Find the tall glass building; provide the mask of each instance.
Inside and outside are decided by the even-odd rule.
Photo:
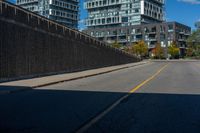
[[[86,20],[86,24],[87,28],[83,32],[97,38],[98,40],[108,42],[106,43],[111,44],[117,42],[124,46],[128,46],[142,40],[147,44],[149,49],[149,54],[154,49],[157,43],[160,43],[165,50],[165,54],[167,57],[167,48],[172,42],[176,42],[177,46],[180,50],[180,55],[183,56],[185,55],[186,47],[186,41],[191,32],[191,28],[185,25],[175,22],[165,22],[165,0],[86,0],[84,3],[84,7],[88,12],[88,16]]]
[[[17,0],[17,5],[18,5],[33,12],[37,13],[44,16],[48,18],[56,21],[66,26],[77,29],[78,28],[79,12],[79,0]]]
[[[105,28],[123,26],[127,26],[143,24],[161,22],[164,20],[165,13],[164,10],[164,0],[86,0],[84,3],[84,7],[88,12],[88,17],[86,20],[86,26],[89,28]]]

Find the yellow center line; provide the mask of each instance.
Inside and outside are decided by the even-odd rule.
[[[169,65],[167,64],[165,65],[161,68],[153,75],[138,85],[129,92],[130,93],[134,93],[136,91],[144,85],[149,82],[156,77],[156,76],[160,74],[160,72],[164,70],[164,69]]]
[[[138,85],[134,88],[127,94],[122,97],[116,101],[110,106],[106,109],[100,113],[88,122],[78,129],[76,129],[78,130],[74,132],[77,133],[82,133],[84,132],[98,121],[104,116],[108,113],[114,108],[118,105],[125,99],[128,97],[137,90],[142,87],[142,86],[150,81],[156,77],[163,69],[167,67],[168,64],[165,65],[157,71],[154,75],[150,77],[146,80],[142,82],[142,83]]]

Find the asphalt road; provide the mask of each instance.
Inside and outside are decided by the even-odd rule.
[[[200,133],[200,62],[183,61],[163,62],[153,62],[140,66],[138,66],[100,75],[72,81],[66,82],[32,90],[8,94],[0,94],[0,133],[8,132],[13,133],[17,132],[22,133],[45,133],[54,132],[63,133],[81,132],[92,133]]]

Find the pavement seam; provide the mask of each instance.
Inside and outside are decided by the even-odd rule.
[[[69,81],[78,80],[76,79],[81,79],[85,78],[99,75],[108,73],[124,69],[133,67],[143,65],[148,63],[151,61],[148,61],[144,62],[139,63],[141,64],[136,64],[129,66],[127,66],[119,68],[114,68],[116,69],[106,71],[93,74],[82,76],[69,79],[56,81],[54,82],[47,83],[39,85],[34,86],[30,86],[32,87],[27,89],[27,88],[12,90],[8,91],[4,90],[6,91],[0,91],[0,94],[9,94],[19,92],[31,90],[35,88],[43,87],[56,84],[65,82]]]
[[[104,116],[117,106],[123,101],[126,99],[137,90],[142,87],[142,86],[146,84],[152,80],[157,76],[167,67],[169,63],[167,63],[167,64],[161,67],[157,72],[141,83],[129,91],[129,93],[123,96],[117,100],[104,110],[96,115],[96,116],[92,118],[79,127],[75,132],[76,133],[83,133],[89,128],[97,122]]]

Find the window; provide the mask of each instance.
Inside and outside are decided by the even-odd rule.
[[[122,22],[128,22],[128,17],[122,17]]]

